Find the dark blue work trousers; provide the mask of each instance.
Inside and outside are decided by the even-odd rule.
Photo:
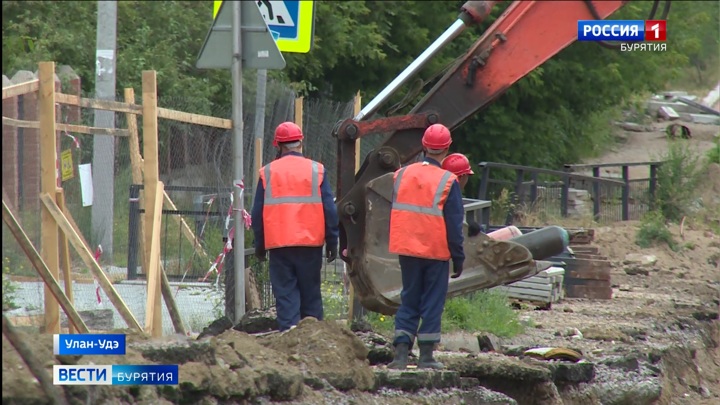
[[[287,247],[269,250],[269,271],[272,290],[276,301],[277,319],[280,331],[284,331],[297,324],[304,317],[314,317],[319,320],[323,320],[323,308],[321,292],[322,247]]]
[[[412,347],[416,336],[419,343],[435,343],[440,342],[441,332],[441,319],[444,308],[449,282],[449,261],[432,260],[405,256],[400,255],[399,259],[402,276],[401,304],[395,316],[395,332],[394,345],[401,343],[407,343]]]

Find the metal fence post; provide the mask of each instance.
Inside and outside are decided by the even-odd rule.
[[[530,200],[531,204],[535,205],[536,203],[537,197],[538,177],[538,173],[536,172],[532,172],[531,175],[531,182],[532,180],[530,191]]]
[[[561,190],[561,217],[568,217],[568,208],[569,190],[570,178],[567,174],[563,174],[563,184]]]
[[[141,185],[133,184],[129,188],[129,209],[128,232],[128,247],[127,270],[127,280],[133,280],[137,278],[138,244],[140,217],[139,198]]]
[[[622,177],[623,181],[622,196],[622,220],[625,221],[629,220],[629,190],[630,192],[629,183],[629,167],[626,165],[622,165]]]
[[[600,183],[597,181],[593,181],[593,216],[597,221],[600,217],[601,202],[600,187]],[[594,178],[600,178],[600,167],[596,167],[598,166],[592,168]]]
[[[651,211],[655,209],[656,198],[657,176],[658,164],[651,164],[650,167],[649,191],[649,206]]]
[[[478,200],[487,200],[487,197],[490,169],[485,162],[478,164],[482,171],[479,189]],[[491,208],[490,207],[486,208],[483,208],[481,214],[481,224],[486,232],[489,228],[490,224],[490,212]]]

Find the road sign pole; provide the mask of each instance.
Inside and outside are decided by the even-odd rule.
[[[244,206],[243,195],[243,135],[242,58],[242,45],[241,12],[242,2],[236,0],[232,5],[232,29],[233,37],[231,74],[232,78],[233,149],[234,153],[233,165],[234,181],[234,238],[235,290],[234,294],[235,300],[234,322],[237,324],[245,313],[245,258],[244,254],[245,244],[244,220],[243,215]]]

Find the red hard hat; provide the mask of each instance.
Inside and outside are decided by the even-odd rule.
[[[279,143],[283,143],[290,142],[299,141],[303,139],[302,131],[299,126],[292,122],[283,122],[277,127],[275,131],[275,135],[273,144],[277,147]]]
[[[465,155],[458,153],[454,153],[449,155],[443,160],[442,164],[442,168],[446,170],[451,172],[457,176],[466,175],[473,175],[474,173],[471,168],[469,160]]]
[[[425,130],[422,140],[422,144],[426,149],[441,150],[446,149],[451,145],[452,141],[450,132],[448,128],[441,124],[433,124]]]

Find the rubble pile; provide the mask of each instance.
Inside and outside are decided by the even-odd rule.
[[[672,91],[653,96],[647,103],[647,113],[651,116],[666,121],[681,121],[702,124],[709,124],[720,125],[720,111],[716,108],[720,94],[720,83],[717,88],[702,100],[683,91]]]

